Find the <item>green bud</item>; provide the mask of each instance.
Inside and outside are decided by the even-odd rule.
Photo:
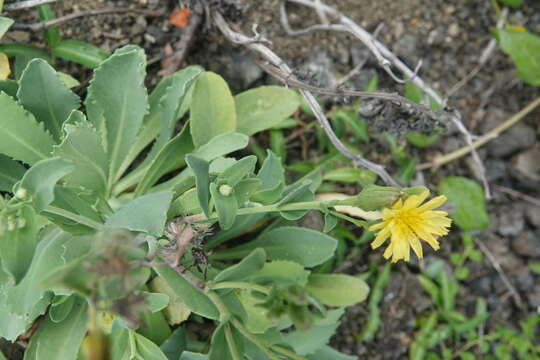
[[[28,191],[24,188],[19,188],[15,193],[15,197],[21,200],[23,200],[27,199],[28,195]]]
[[[399,197],[402,193],[400,189],[395,187],[391,187],[374,185],[368,185],[355,197],[354,201],[351,205],[359,207],[364,210],[371,211],[376,210],[380,210],[381,208],[390,207]]]
[[[232,193],[233,189],[230,185],[224,184],[219,187],[219,190],[220,194],[226,197],[230,196]]]
[[[21,229],[25,227],[27,223],[26,219],[23,217],[19,217],[17,220],[16,224],[18,229]]]
[[[307,306],[302,306],[290,305],[288,308],[288,314],[293,323],[298,330],[303,331],[308,330],[313,324],[314,318],[309,310]]]

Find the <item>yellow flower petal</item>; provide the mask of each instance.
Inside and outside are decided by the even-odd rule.
[[[439,196],[437,196],[418,208],[418,211],[426,211],[435,209],[442,205],[448,199],[443,195]]]
[[[446,212],[433,210],[441,205],[446,201],[446,197],[440,196],[434,198],[422,204],[427,199],[429,192],[425,191],[420,194],[410,196],[404,200],[400,199],[394,203],[390,209],[382,209],[382,221],[372,226],[368,229],[378,233],[370,246],[374,249],[385,243],[390,236],[390,242],[383,254],[384,258],[389,259],[393,262],[401,260],[409,261],[411,247],[419,259],[423,257],[422,241],[427,242],[433,249],[437,250],[440,246],[437,238],[448,233],[451,222]]]
[[[406,209],[410,209],[418,207],[427,197],[429,195],[429,191],[428,190],[424,190],[421,194],[417,195],[412,195],[410,196],[405,200],[403,208]]]

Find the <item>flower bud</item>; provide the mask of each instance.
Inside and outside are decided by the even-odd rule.
[[[230,185],[224,184],[219,187],[219,190],[220,194],[226,197],[230,196],[232,193],[233,189]]]
[[[28,196],[28,191],[24,188],[19,188],[15,193],[15,197],[21,200],[26,200]]]
[[[23,217],[19,217],[16,222],[17,228],[20,229],[24,228],[26,226],[27,222],[25,218]]]
[[[357,206],[364,210],[370,211],[374,210],[378,210],[382,208],[389,207],[397,200],[402,193],[400,189],[395,187],[391,187],[374,185],[369,185],[364,188],[356,197],[354,201],[354,206]]]

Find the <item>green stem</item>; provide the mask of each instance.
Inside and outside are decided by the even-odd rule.
[[[231,317],[231,314],[227,307],[223,302],[219,296],[215,292],[210,290],[211,289],[207,287],[206,289],[205,287],[205,292],[208,297],[216,307],[217,308],[220,315],[220,319],[218,320],[222,323],[224,323],[228,322]]]
[[[306,360],[308,359],[300,355],[298,355],[291,351],[283,347],[275,345],[270,348],[294,360]]]
[[[259,291],[257,292],[263,293],[267,295],[270,293],[270,290],[266,287],[260,285],[243,282],[219,282],[217,283],[211,284],[210,287],[212,290],[225,289],[241,289]]]
[[[224,325],[224,329],[225,335],[230,352],[233,359],[234,360],[242,360],[242,357],[239,352],[235,341],[229,324],[228,323]]]
[[[95,221],[84,216],[79,215],[63,209],[49,205],[43,210],[46,212],[64,217],[74,221],[83,225],[85,225],[99,231],[104,229],[104,225]]]
[[[244,326],[244,325],[234,318],[232,318],[231,321],[232,325],[245,337],[258,347],[262,352],[272,360],[282,360],[277,355],[270,351],[269,347],[262,341],[254,335],[249,332]]]

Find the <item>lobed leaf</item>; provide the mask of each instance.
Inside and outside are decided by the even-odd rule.
[[[65,137],[61,144],[55,147],[53,151],[53,155],[65,160],[70,161],[74,164],[75,170],[66,176],[65,180],[68,185],[76,187],[80,186],[93,191],[103,196],[106,194],[108,179],[108,160],[99,135],[90,123],[86,122],[78,122],[74,125],[70,124],[75,116],[85,118],[82,113],[74,110],[64,127]]]
[[[122,163],[130,150],[142,125],[143,119],[148,109],[146,89],[144,83],[146,61],[144,53],[140,48],[133,46],[127,46],[118,50],[94,70],[94,76],[88,88],[88,93],[85,103],[89,120],[98,131],[102,138],[109,160],[109,186],[121,176],[120,170]]]
[[[78,96],[71,91],[59,77],[54,69],[45,61],[45,60],[37,58],[29,62],[19,81],[19,88],[17,94],[20,104],[34,115],[38,121],[43,122],[46,128],[57,142],[62,138],[62,128],[63,124],[68,118],[72,111],[78,109],[80,105],[80,100]]]
[[[50,156],[54,143],[52,138],[49,133],[45,130],[43,124],[36,121],[33,115],[23,109],[13,98],[0,91],[0,109],[2,109],[2,118],[0,118],[0,149],[0,153],[7,155],[16,160],[22,161],[30,165],[34,164],[41,160],[46,159]]]
[[[49,317],[45,318],[31,338],[27,350],[26,348],[24,359],[29,360],[54,359],[66,359],[64,360],[76,359],[85,333],[88,319],[86,300],[77,297],[68,316],[62,322],[55,322]]]
[[[52,157],[38,162],[27,171],[20,182],[19,189],[27,191],[32,201],[33,207],[38,213],[44,210],[46,206],[52,203],[55,197],[54,192],[55,187],[58,181],[66,175],[73,171],[75,168],[72,162],[64,160],[58,157]]]
[[[0,154],[0,169],[3,169],[0,173],[0,191],[10,192],[15,184],[17,182],[21,179],[26,171],[26,168],[16,161],[7,156]]]

